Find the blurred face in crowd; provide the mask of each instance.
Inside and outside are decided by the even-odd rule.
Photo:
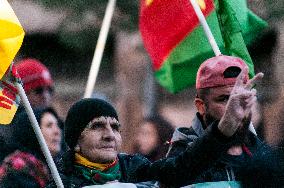
[[[54,115],[51,113],[48,112],[44,113],[41,119],[40,125],[42,133],[49,149],[52,155],[55,156],[61,149],[61,138],[62,140],[61,130],[58,125],[58,121]]]
[[[156,127],[155,129],[155,125],[149,122],[146,122],[142,124],[141,125],[139,128],[136,142],[137,142],[138,149],[141,154],[146,155],[150,153],[158,144],[158,133]]]
[[[207,90],[200,93],[200,90],[198,96],[200,96],[195,99],[195,104],[198,110],[198,111],[203,118],[204,122],[206,126],[210,125],[213,121],[218,120],[220,120],[223,115],[225,111],[226,105],[230,96],[230,94],[233,88],[233,86],[225,86],[221,87],[217,87],[205,89],[203,90]]]
[[[115,160],[120,149],[122,143],[122,139],[120,133],[120,124],[116,118],[108,117],[100,116],[102,117],[95,118],[89,123],[82,133],[78,140],[77,146],[75,147],[75,151],[79,153],[84,157],[88,159],[89,161],[97,163],[107,163],[111,162]]]
[[[40,87],[33,89],[31,89],[28,93],[27,91],[27,96],[32,107],[35,108],[41,108],[50,107],[52,104],[52,102],[53,88],[48,86],[43,86],[45,87]]]

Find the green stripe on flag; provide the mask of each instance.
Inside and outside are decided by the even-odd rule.
[[[175,93],[187,87],[195,84],[196,73],[198,69],[200,64],[205,60],[215,55],[206,37],[202,27],[199,26],[193,30],[185,39],[181,41],[177,47],[172,50],[168,58],[164,61],[163,65],[160,69],[155,72],[155,76],[159,83],[168,90],[173,93]],[[219,24],[216,18],[216,12],[214,11],[206,18],[213,33],[216,39],[218,46],[222,46],[223,42],[221,34],[219,28],[215,26]]]

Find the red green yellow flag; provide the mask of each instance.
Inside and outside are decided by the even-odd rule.
[[[174,93],[180,91],[186,87],[194,85],[197,70],[200,64],[205,60],[215,55],[214,54],[189,0],[141,0],[140,9],[140,17],[139,26],[145,48],[148,52],[153,63],[153,67],[155,72],[155,76],[159,83],[169,91]],[[266,27],[266,23],[253,14],[247,7],[245,0],[229,0],[231,5],[236,13],[236,17],[239,22],[246,45],[255,40],[260,31]],[[213,0],[197,0],[198,3],[204,15],[222,53],[227,55],[231,54],[224,49],[224,42],[220,28]],[[253,75],[253,64],[250,64],[250,74]]]
[[[0,80],[4,75],[5,73],[21,46],[24,36],[24,31],[20,23],[11,7],[7,1],[8,0],[0,0]]]
[[[19,77],[13,65],[11,63],[10,67],[0,81],[0,124],[3,125],[7,125],[11,123],[20,103],[20,96],[19,96],[17,88],[16,89],[15,84],[19,79]]]

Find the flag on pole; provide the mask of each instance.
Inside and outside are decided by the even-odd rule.
[[[17,53],[21,46],[24,36],[24,31],[20,23],[11,7],[7,1],[8,0],[0,0],[0,79],[3,77],[6,71]]]
[[[5,125],[10,124],[17,110],[20,103],[20,97],[17,89],[15,85],[16,82],[19,81],[19,77],[16,70],[13,65],[11,63],[10,67],[0,81],[0,124]]]
[[[0,124],[6,125],[10,124],[16,112],[20,102],[20,98],[18,94],[17,88],[15,87],[15,83],[18,78],[16,71],[13,67],[12,62],[14,58],[21,46],[23,41],[24,35],[24,31],[21,25],[14,12],[9,4],[7,0],[0,0]],[[7,69],[10,67],[8,71]]]
[[[140,16],[139,25],[144,45],[150,56],[153,63],[153,67],[155,72],[155,76],[159,83],[169,91],[174,93],[194,84],[197,70],[200,64],[205,60],[215,55],[214,54],[195,13],[191,5],[188,0],[141,0],[140,9]],[[230,0],[230,3],[236,13],[236,16],[242,29],[242,33],[247,44],[253,41],[262,29],[266,28],[266,23],[259,18],[248,9],[246,4],[246,0]],[[219,25],[216,11],[213,0],[197,0],[200,7],[219,46],[224,55],[224,43]],[[249,72],[253,75],[253,69]]]
[[[248,51],[242,35],[242,30],[237,18],[236,13],[233,9],[228,0],[218,0],[215,2],[217,14],[219,22],[220,28],[224,42],[225,53],[234,56],[242,58],[247,64],[249,68],[249,73],[250,75],[254,75],[254,69],[253,62]]]

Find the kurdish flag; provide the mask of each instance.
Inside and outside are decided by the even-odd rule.
[[[141,0],[140,11],[140,21],[139,25],[144,45],[152,60],[156,78],[160,84],[168,90],[174,93],[194,84],[197,70],[201,62],[215,55],[208,41],[189,0]],[[248,44],[254,40],[259,32],[266,27],[266,23],[259,18],[248,9],[246,4],[246,0],[229,0],[229,3],[236,14],[236,18],[240,25],[241,31],[244,37],[245,43]],[[225,45],[219,25],[217,14],[213,0],[197,0],[200,7],[204,15],[222,53],[226,55],[231,55],[224,47]],[[252,63],[250,64],[250,75],[254,75]]]
[[[7,70],[5,75],[4,75],[0,81],[0,124],[5,125],[10,124],[17,110],[20,103],[20,96],[19,96],[17,88],[16,89],[15,84],[20,78],[16,70],[13,65],[14,64],[11,64],[9,69]]]
[[[20,23],[11,7],[7,1],[8,0],[0,0],[0,79],[2,78],[11,63],[21,46],[24,36],[24,31]]]

